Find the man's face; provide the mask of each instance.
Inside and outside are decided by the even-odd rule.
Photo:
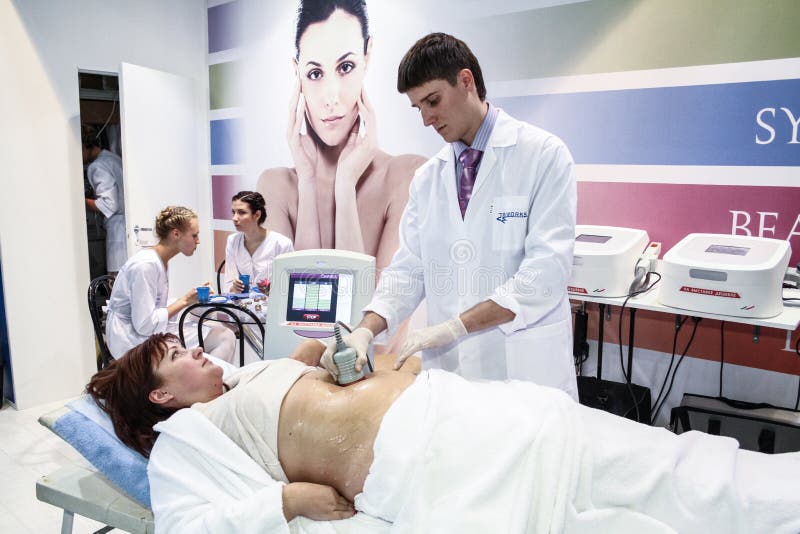
[[[468,90],[458,78],[455,87],[446,80],[438,79],[427,82],[420,86],[409,89],[406,93],[412,106],[419,109],[424,125],[433,127],[446,142],[450,143],[464,138],[471,129],[468,101]]]

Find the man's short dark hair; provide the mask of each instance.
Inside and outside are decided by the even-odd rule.
[[[448,81],[452,87],[456,85],[458,73],[463,69],[468,69],[472,72],[479,98],[483,101],[486,95],[486,90],[480,66],[476,57],[464,42],[450,35],[443,33],[431,33],[420,39],[410,48],[403,58],[398,68],[397,90],[401,93],[405,93],[410,89],[420,86],[430,81],[441,79]]]

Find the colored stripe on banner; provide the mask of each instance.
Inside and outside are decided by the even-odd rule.
[[[243,2],[240,0],[235,1],[211,7],[207,10],[208,16],[208,52],[211,53],[238,47],[243,44],[244,30],[244,24]]]
[[[662,253],[668,250],[688,233],[710,233],[748,235],[788,240],[792,249],[791,265],[795,265],[800,259],[800,188],[790,187],[722,186],[712,185],[646,183],[578,182],[578,224],[609,225],[647,230],[651,240],[662,242]]]
[[[800,166],[800,142],[798,131],[800,119],[800,79],[767,81],[561,94],[538,95],[500,98],[493,102],[515,117],[529,122],[556,134],[565,141],[577,164],[691,165],[762,166]]]
[[[231,220],[231,198],[240,191],[245,190],[251,190],[252,186],[252,180],[248,180],[245,176],[237,175],[212,175],[212,207],[213,219],[224,220]]]
[[[211,165],[223,165],[238,164],[242,162],[241,153],[241,143],[242,119],[226,119],[222,120],[210,120]]]
[[[241,105],[240,88],[240,82],[241,62],[226,62],[209,65],[209,83],[210,105],[211,110],[234,107]]]
[[[214,246],[214,264],[216,269],[225,257],[227,238],[232,232],[217,230],[213,230]]]

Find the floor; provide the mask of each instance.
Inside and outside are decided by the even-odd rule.
[[[62,511],[54,506],[38,501],[35,494],[35,484],[38,478],[63,466],[72,464],[85,466],[89,464],[63,440],[38,423],[38,417],[63,405],[63,401],[18,412],[6,402],[0,410],[0,534],[33,533],[60,533]],[[72,531],[76,534],[93,533],[105,525],[76,515]]]

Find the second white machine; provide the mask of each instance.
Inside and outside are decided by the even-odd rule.
[[[682,309],[740,317],[765,318],[776,316],[783,311],[782,284],[791,253],[788,242],[769,238],[732,235],[693,233],[686,236],[665,254],[662,263],[662,278],[659,299],[662,304]]]

